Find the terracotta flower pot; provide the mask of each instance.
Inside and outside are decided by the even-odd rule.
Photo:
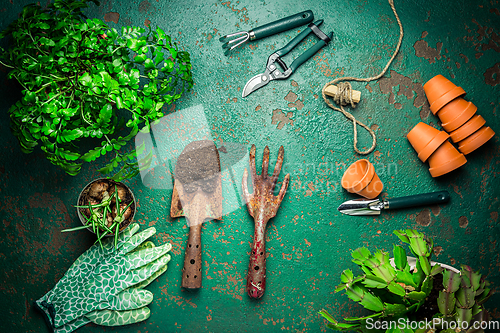
[[[443,107],[437,114],[440,119],[442,123],[442,127],[448,132],[452,132],[464,124],[473,117],[477,110],[477,107],[471,102],[469,102],[464,99],[460,97],[450,102]]]
[[[464,154],[468,154],[480,147],[493,137],[496,133],[489,127],[483,127],[465,139],[459,142],[459,150]]]
[[[442,75],[437,75],[425,83],[423,87],[426,95],[429,102],[432,113],[435,114],[444,106],[451,101],[460,96],[465,95],[465,91],[460,87],[457,86],[447,79]]]
[[[430,142],[440,131],[422,122],[420,122],[407,134],[407,138],[410,143],[416,151],[418,153],[430,143]]]
[[[475,115],[475,116],[470,119],[470,120],[460,127],[454,131],[450,133],[451,140],[455,143],[461,141],[465,139],[481,128],[486,122],[483,117],[479,115]]]
[[[378,176],[375,172],[374,166],[366,159],[362,159],[351,164],[345,172],[341,180],[342,187],[351,193],[355,193],[369,199],[372,199],[378,196],[383,190],[383,184]]]
[[[445,141],[429,158],[429,167],[430,165],[429,171],[432,177],[438,177],[454,170],[465,164],[467,161],[464,155],[457,150],[449,141]]]
[[[417,153],[419,158],[424,163],[438,147],[444,142],[448,139],[449,135],[443,131],[440,131],[422,122],[420,122],[407,134],[407,138]]]

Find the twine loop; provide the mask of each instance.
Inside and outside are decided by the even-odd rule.
[[[400,32],[399,39],[393,54],[384,68],[378,75],[367,78],[345,77],[338,78],[325,84],[322,90],[322,96],[327,105],[331,108],[342,113],[348,119],[353,122],[353,143],[354,149],[358,154],[365,155],[371,153],[374,149],[376,145],[376,136],[374,131],[367,125],[359,121],[349,112],[345,110],[343,106],[350,104],[351,108],[356,108],[352,98],[352,89],[351,85],[348,81],[368,82],[377,80],[384,75],[394,59],[397,55],[400,49],[403,37],[403,28],[399,17],[396,11],[393,0],[388,0],[389,3],[398,23]],[[372,146],[366,150],[361,151],[357,148],[357,124],[368,131],[372,138]],[[335,103],[341,107],[335,106],[330,100],[325,93],[325,91],[329,85],[333,85],[337,84],[338,91],[332,98]]]

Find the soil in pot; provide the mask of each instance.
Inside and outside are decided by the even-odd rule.
[[[419,321],[423,321],[427,318],[428,321],[431,321],[433,316],[437,313],[439,313],[438,303],[437,300],[439,296],[439,291],[443,289],[443,278],[442,274],[438,274],[434,276],[433,283],[433,287],[429,295],[424,303],[415,314],[415,320]]]
[[[136,208],[135,203],[135,199],[130,189],[122,183],[107,179],[98,179],[87,185],[79,196],[78,206],[88,206],[88,204],[95,205],[101,203],[104,198],[113,196],[115,190],[118,192],[120,210],[125,209],[132,201],[132,204],[128,207],[123,216],[123,220],[120,225],[119,231],[121,231],[127,227],[132,221],[134,217]],[[107,217],[108,224],[107,225],[109,228],[113,223],[113,219],[117,216],[117,211],[115,198],[113,198],[110,205],[111,209],[111,213]],[[90,218],[90,213],[89,208],[78,208],[80,214]],[[86,224],[86,220],[81,217],[82,223]]]

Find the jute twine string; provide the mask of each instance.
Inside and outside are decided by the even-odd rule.
[[[352,96],[352,88],[350,82],[340,82],[343,81],[349,81],[368,82],[379,79],[384,75],[399,51],[403,37],[403,28],[401,22],[394,5],[394,0],[388,0],[389,3],[398,23],[400,31],[400,36],[395,51],[383,70],[376,76],[366,78],[346,77],[337,78],[325,84],[322,90],[322,95],[324,100],[329,107],[344,114],[344,116],[353,122],[354,149],[358,154],[365,155],[371,153],[374,149],[376,145],[376,136],[374,131],[370,127],[359,121],[350,113],[343,108],[343,105],[350,104],[351,108],[356,108]],[[360,151],[357,147],[357,128],[356,124],[366,129],[370,134],[372,138],[372,146],[368,149],[364,151]],[[336,107],[329,99],[325,93],[326,88],[330,85],[333,85],[337,83],[338,90],[337,94],[333,97],[333,101],[341,107]]]

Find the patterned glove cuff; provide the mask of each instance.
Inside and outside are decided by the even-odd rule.
[[[35,301],[34,304],[35,309],[39,310],[43,315],[43,317],[51,333],[54,333],[54,327],[53,325],[55,317],[55,309],[53,305],[44,301],[46,300],[42,301],[38,300],[40,301]]]

